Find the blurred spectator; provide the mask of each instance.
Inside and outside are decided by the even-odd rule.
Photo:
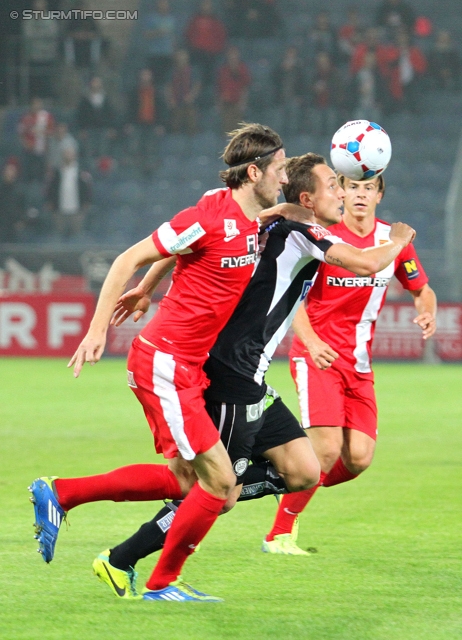
[[[40,11],[39,17],[29,20],[22,20],[24,50],[29,70],[29,95],[39,95],[45,98],[54,97],[53,86],[56,82],[55,69],[58,52],[60,35],[59,30],[60,20],[47,18],[49,10],[47,0],[34,0],[32,7],[33,11]]]
[[[176,18],[171,11],[169,1],[167,0],[157,0],[154,6],[144,17],[142,23],[142,35],[147,66],[152,70],[154,81],[159,88],[163,88],[169,76],[172,66],[175,48],[176,32],[177,27],[176,22]]]
[[[461,88],[461,75],[462,65],[461,56],[458,49],[452,39],[450,32],[446,30],[440,30],[437,34],[435,43],[428,56],[429,70],[430,77],[434,86],[441,89],[457,90]]]
[[[139,71],[138,82],[129,95],[125,120],[124,132],[128,140],[127,150],[130,156],[134,158],[142,171],[148,175],[153,171],[154,158],[157,154],[158,138],[163,132],[163,127],[159,126],[156,90],[154,84],[151,70],[146,68]]]
[[[91,69],[98,65],[102,55],[103,39],[98,25],[91,15],[84,17],[75,17],[83,14],[73,14],[72,20],[67,20],[66,23],[67,28],[64,45],[65,49],[65,59],[67,63],[81,69]],[[87,8],[84,1],[78,0],[72,8],[83,12]]]
[[[286,49],[281,62],[276,67],[273,74],[273,85],[275,89],[275,101],[279,108],[281,117],[281,130],[284,129],[286,133],[290,135],[298,133],[301,128],[302,109],[303,99],[307,91],[305,72],[296,47],[291,46]]]
[[[0,183],[0,243],[15,242],[20,238],[20,232],[25,228],[25,199],[23,191],[19,183],[19,175],[18,162],[13,159],[8,159],[3,168]]]
[[[263,38],[275,36],[280,33],[281,23],[274,0],[225,0],[226,25],[231,37],[256,38]]]
[[[364,64],[367,53],[374,53],[376,57],[376,61],[381,73],[384,77],[389,75],[388,65],[392,55],[390,45],[383,44],[380,39],[380,33],[377,28],[371,27],[366,30],[363,38],[356,46],[354,50],[350,65],[350,74],[354,77]]]
[[[423,53],[419,47],[411,44],[408,32],[404,28],[396,31],[395,44],[390,50],[389,67],[389,88],[394,101],[394,110],[408,110],[414,113],[418,112],[419,106],[419,100],[423,92],[423,88],[422,81],[425,75],[427,68],[427,62]]]
[[[197,132],[198,126],[198,117],[197,102],[201,86],[200,78],[196,69],[191,65],[188,51],[185,49],[180,49],[175,52],[174,59],[174,64],[171,73],[170,79],[166,86],[165,90],[167,106],[170,112],[170,128],[172,132],[193,135]]]
[[[77,152],[78,152],[78,143],[76,139],[69,131],[68,123],[60,122],[56,125],[54,133],[49,139],[48,156],[47,163],[49,168],[53,170],[58,168],[61,164],[63,151],[68,148],[71,148]]]
[[[309,127],[313,134],[321,136],[326,135],[331,135],[336,130],[344,102],[344,98],[343,81],[340,73],[333,63],[328,53],[322,51],[317,54],[315,59],[314,72],[310,82],[311,92],[311,97],[309,109]]]
[[[116,113],[112,106],[104,89],[102,79],[96,75],[90,80],[88,93],[82,97],[76,111],[76,123],[82,145],[82,153],[85,158],[111,154],[114,150],[114,143],[117,133],[117,118]]]
[[[337,40],[337,33],[332,25],[329,11],[323,10],[318,13],[315,18],[315,22],[313,28],[309,31],[308,35],[309,55],[316,58],[318,53],[323,52],[327,53],[333,63],[337,63],[339,59],[339,52]]]
[[[225,63],[220,67],[218,75],[218,104],[221,117],[221,123],[222,131],[226,133],[235,129],[239,122],[243,120],[247,104],[248,92],[251,81],[250,71],[247,66],[241,59],[240,52],[237,47],[233,46],[227,49]]]
[[[371,121],[380,122],[383,110],[388,106],[390,100],[390,96],[386,87],[386,79],[384,79],[378,67],[376,55],[374,51],[367,51],[364,57],[362,66],[352,79],[349,88],[348,94],[351,100],[351,109],[354,119],[366,119]]]
[[[357,45],[362,39],[362,32],[361,13],[356,5],[353,5],[348,8],[346,22],[343,23],[337,33],[339,54],[340,54],[343,61],[349,63]]]
[[[22,117],[19,123],[19,133],[23,149],[22,158],[24,180],[27,182],[34,180],[43,180],[46,168],[46,156],[49,144],[49,138],[54,133],[55,125],[55,120],[52,114],[44,108],[43,100],[37,96],[31,99],[30,109]]]
[[[52,214],[56,231],[61,237],[65,238],[77,236],[82,232],[84,222],[91,204],[91,178],[89,173],[80,171],[75,150],[69,147],[64,150],[60,168],[55,171],[48,186],[46,196],[47,206]]]
[[[192,63],[198,66],[201,72],[201,77],[204,89],[210,87],[214,81],[214,74],[219,56],[225,49],[227,36],[225,25],[214,13],[214,9],[212,0],[201,0],[198,12],[192,16],[187,26],[186,33],[186,40],[190,51]]]
[[[377,26],[383,28],[390,39],[393,39],[396,31],[404,28],[408,34],[412,33],[416,17],[413,7],[405,0],[382,0],[376,11],[376,17],[375,22]]]

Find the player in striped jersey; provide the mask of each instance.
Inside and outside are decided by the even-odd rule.
[[[321,264],[307,300],[306,310],[300,307],[293,324],[296,333],[290,353],[291,372],[297,388],[302,421],[321,465],[321,478],[317,486],[309,490],[284,496],[280,504],[273,527],[263,543],[263,551],[283,554],[287,538],[298,515],[308,503],[319,486],[331,486],[354,479],[372,464],[377,434],[377,413],[371,355],[375,324],[384,303],[389,282],[394,274],[413,297],[417,315],[414,321],[422,330],[423,339],[427,340],[435,332],[436,298],[413,246],[409,244],[385,269],[366,278],[360,278],[340,266]],[[356,247],[378,246],[389,239],[390,224],[376,218],[376,208],[383,198],[385,187],[383,176],[359,182],[340,176],[340,181],[345,191],[344,214],[341,222],[329,230]],[[283,191],[289,202],[298,202],[296,182],[303,179],[301,165],[288,163],[289,183]]]

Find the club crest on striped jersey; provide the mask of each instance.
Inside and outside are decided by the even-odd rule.
[[[225,236],[224,241],[227,242],[231,241],[235,237],[240,234],[239,228],[238,230],[236,220],[232,219],[224,219],[224,226]]]
[[[320,240],[329,235],[331,235],[329,231],[323,227],[319,225],[309,225],[308,227],[307,225],[307,230],[316,240]]]

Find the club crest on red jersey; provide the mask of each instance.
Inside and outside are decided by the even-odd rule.
[[[311,225],[307,227],[307,230],[315,239],[320,240],[329,235],[331,235],[329,231],[323,227],[319,225]]]
[[[224,241],[228,242],[240,234],[240,232],[236,225],[236,220],[232,219],[224,219],[224,226],[225,236]]]

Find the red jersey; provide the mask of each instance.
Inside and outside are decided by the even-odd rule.
[[[319,337],[340,354],[339,360],[343,360],[361,373],[371,373],[371,352],[376,320],[384,304],[388,286],[392,276],[396,276],[406,290],[418,290],[429,281],[411,244],[402,250],[398,257],[387,267],[379,273],[365,277],[356,275],[343,268],[321,263],[307,299],[307,310],[312,327]],[[361,249],[380,245],[389,239],[390,224],[376,219],[373,231],[367,237],[361,238],[347,228],[343,221],[328,228],[329,232],[341,238],[346,242]],[[291,357],[302,355],[306,350],[299,338],[295,337],[291,349]]]
[[[178,254],[177,262],[172,278],[172,285],[162,300],[154,317],[141,332],[142,336],[161,350],[192,362],[200,362],[205,360],[219,333],[229,319],[253,273],[258,255],[258,222],[249,220],[233,198],[229,188],[208,191],[196,205],[180,212],[169,222],[163,224],[152,235],[156,247],[165,257]]]

